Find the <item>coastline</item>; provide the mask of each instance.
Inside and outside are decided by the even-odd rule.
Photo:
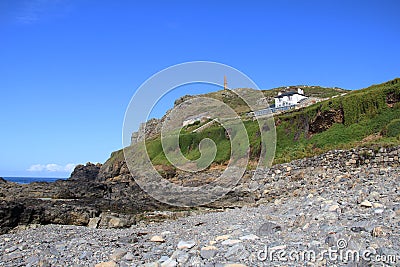
[[[41,177],[9,177],[3,176],[2,178],[7,181],[9,182],[13,182],[21,184],[27,184],[35,182],[54,182],[58,180],[65,180],[69,178],[59,178]]]

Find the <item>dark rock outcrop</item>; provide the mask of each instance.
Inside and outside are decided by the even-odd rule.
[[[128,227],[135,223],[140,213],[144,211],[151,211],[173,208],[157,201],[142,190],[130,175],[124,160],[117,160],[110,164],[105,165],[88,163],[84,165],[78,165],[67,180],[58,180],[54,183],[36,182],[29,184],[23,184],[1,181],[0,192],[0,225],[1,229],[0,233],[4,233],[19,225],[36,224],[61,224],[88,225],[91,220],[100,220],[95,224],[101,227],[110,227],[115,228]]]
[[[90,206],[86,203],[73,202],[69,203],[55,201],[35,199],[27,199],[21,200],[10,201],[0,201],[0,235],[19,225],[38,224],[55,224],[78,225],[87,225],[90,219],[99,215],[99,210]]]
[[[97,177],[102,164],[99,163],[95,164],[89,162],[85,165],[77,165],[74,170],[71,174],[70,178],[67,180],[76,181],[82,181],[80,182],[87,181],[92,181],[96,180]]]
[[[330,109],[332,110],[323,111],[319,111],[318,113],[310,124],[309,127],[309,133],[311,134],[320,133],[329,129],[333,124],[338,123],[343,123],[344,121],[344,115],[343,110],[339,109],[340,110]]]
[[[22,214],[24,210],[24,206],[22,204],[18,203],[2,201],[0,203],[0,234],[6,233],[6,232],[19,224],[20,213],[21,214]]]

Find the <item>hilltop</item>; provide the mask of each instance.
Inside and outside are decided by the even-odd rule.
[[[279,87],[266,90],[265,89],[261,90],[266,99],[269,104],[274,104],[274,96],[277,96],[279,92],[284,92],[296,90],[300,87],[308,97],[323,99],[339,95],[350,91],[335,87],[307,86],[309,85],[298,85],[296,86],[291,86]],[[228,105],[235,110],[238,114],[242,115],[250,111],[250,109],[243,100],[239,98],[235,91],[248,90],[256,90],[249,88],[238,88],[231,90],[221,90],[205,94],[195,95],[186,95],[176,100],[174,104],[175,107],[181,103],[191,98],[200,97],[207,97],[222,101],[223,102]]]

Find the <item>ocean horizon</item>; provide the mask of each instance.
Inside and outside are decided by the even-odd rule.
[[[21,184],[28,184],[34,182],[54,182],[57,180],[65,180],[68,178],[62,178],[44,177],[2,177],[4,180]]]

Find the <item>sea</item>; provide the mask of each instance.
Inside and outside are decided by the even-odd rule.
[[[57,178],[39,177],[4,177],[2,178],[8,181],[23,184],[28,184],[34,182],[54,182],[61,179],[64,180],[68,178]]]

